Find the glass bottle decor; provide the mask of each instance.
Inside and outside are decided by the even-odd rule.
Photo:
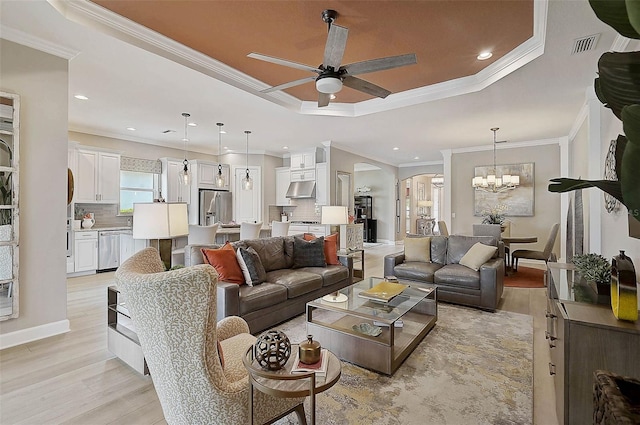
[[[614,316],[620,320],[636,321],[638,318],[638,306],[636,280],[636,275],[633,263],[630,257],[626,256],[622,249],[619,256],[613,256],[611,274],[611,303]]]

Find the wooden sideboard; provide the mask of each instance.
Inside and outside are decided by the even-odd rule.
[[[556,409],[559,424],[592,424],[594,371],[600,369],[640,379],[640,322],[619,321],[613,315],[610,304],[598,304],[596,295],[574,270],[572,264],[548,263],[547,274],[547,327],[546,336],[550,349],[549,373],[555,377]]]

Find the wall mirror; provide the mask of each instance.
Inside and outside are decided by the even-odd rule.
[[[18,170],[19,154],[19,96],[14,94],[0,92],[0,320],[18,317],[18,299],[19,289],[18,282],[19,212],[18,208],[19,194]]]
[[[340,206],[347,206],[350,214],[353,214],[353,203],[352,178],[352,174],[348,172],[340,171],[336,171],[336,201],[335,205]]]

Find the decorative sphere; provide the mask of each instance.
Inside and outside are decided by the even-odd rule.
[[[284,332],[276,330],[270,330],[262,334],[258,337],[254,347],[254,355],[257,362],[263,369],[273,371],[281,369],[287,362],[291,354],[291,345],[290,341]]]

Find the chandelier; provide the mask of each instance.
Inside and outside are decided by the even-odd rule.
[[[485,177],[481,176],[477,176],[472,179],[472,185],[474,189],[478,191],[499,193],[515,189],[519,184],[520,177],[517,175],[504,174],[501,176],[497,176],[496,157],[496,133],[499,128],[490,128],[493,133],[493,167],[492,174],[489,174]]]
[[[435,175],[431,180],[431,185],[439,189],[444,187],[444,177],[439,175]]]

